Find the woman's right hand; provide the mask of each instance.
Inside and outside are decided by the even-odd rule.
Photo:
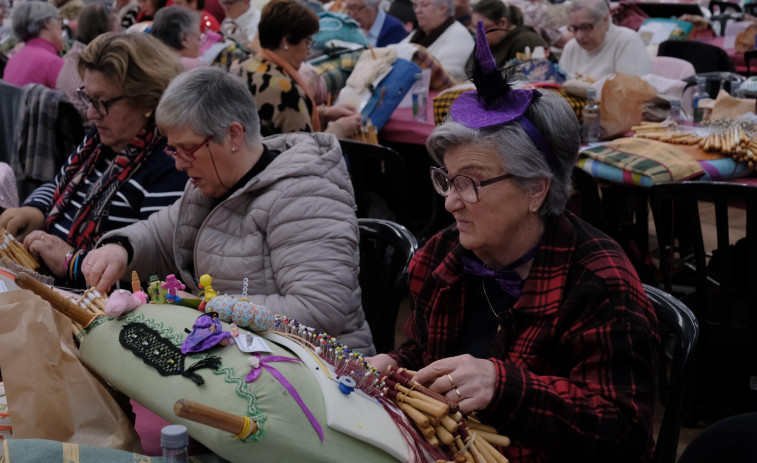
[[[107,244],[107,245],[89,252],[85,257],[82,263],[82,272],[88,285],[95,288],[102,294],[106,294],[110,289],[126,272],[128,264],[128,254],[125,248],[116,244]]]
[[[362,116],[358,114],[342,117],[329,124],[325,132],[330,133],[340,138],[348,138],[355,134],[362,125]]]
[[[7,232],[13,235],[18,241],[22,241],[31,232],[40,229],[44,222],[45,216],[41,210],[35,207],[25,206],[26,207],[12,208],[8,209],[0,215],[0,228],[4,228]]]
[[[372,357],[365,358],[366,363],[367,362],[379,372],[385,372],[388,366],[397,367],[398,364],[393,358],[386,354],[379,354]]]

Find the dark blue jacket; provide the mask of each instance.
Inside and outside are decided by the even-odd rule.
[[[408,34],[403,25],[397,18],[387,13],[384,23],[377,39],[376,47],[384,47],[391,44],[397,43],[404,39]]]

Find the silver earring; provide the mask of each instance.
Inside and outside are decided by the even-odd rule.
[[[286,50],[288,50],[289,46],[288,48],[288,45],[285,45],[284,48]]]
[[[232,152],[236,152],[237,150],[237,148],[236,147],[232,147]]]

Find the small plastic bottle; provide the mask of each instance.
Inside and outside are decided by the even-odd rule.
[[[706,77],[702,76],[697,76],[696,79],[698,88],[693,98],[693,121],[696,123],[701,123],[705,118],[705,109],[700,106],[700,100],[705,99],[710,97],[708,92],[706,88],[707,84]]]
[[[163,450],[163,459],[164,463],[188,463],[188,437],[187,428],[182,425],[169,425],[161,428],[161,446]]]
[[[427,89],[424,88],[423,81],[423,74],[417,73],[415,76],[415,82],[411,89],[412,97],[412,107],[414,120],[420,122],[426,122],[427,118]]]
[[[670,108],[669,119],[674,122],[678,125],[680,125],[682,121],[681,109],[681,105],[680,100],[676,99],[670,100]]]
[[[587,101],[582,113],[583,117],[582,134],[581,139],[582,143],[593,143],[599,141],[600,135],[600,113],[599,106],[596,100],[596,90],[592,88],[587,90]]]

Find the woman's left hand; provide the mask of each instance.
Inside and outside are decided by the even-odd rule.
[[[64,275],[65,271],[64,266],[67,253],[74,249],[60,238],[42,231],[36,230],[27,235],[23,242],[24,247],[36,258],[43,260],[47,266],[56,276],[60,277]]]
[[[415,373],[414,379],[431,390],[446,396],[449,400],[459,403],[459,409],[464,414],[487,407],[493,398],[496,387],[496,370],[494,365],[490,360],[481,359],[468,355],[463,355],[439,360],[432,363]]]
[[[323,109],[321,112],[323,116],[325,122],[335,121],[339,119],[344,117],[358,115],[357,110],[353,106],[341,103]]]

